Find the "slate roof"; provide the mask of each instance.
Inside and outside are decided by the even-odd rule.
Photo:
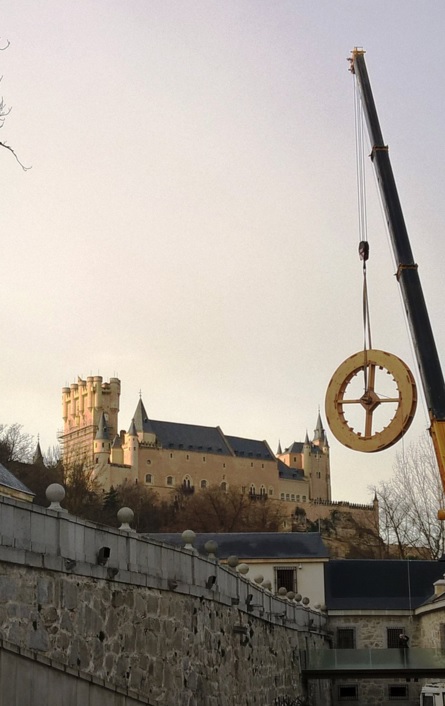
[[[225,455],[233,455],[232,451],[226,442],[224,436],[218,427],[210,427],[188,424],[150,420],[151,429],[156,436],[159,443],[166,449],[176,449],[206,452]]]
[[[149,419],[141,398],[137,406],[133,420],[137,432],[146,432],[156,435],[157,443],[165,449],[171,449],[197,451],[209,453],[266,460],[276,460],[266,441],[247,439],[234,436],[225,436],[220,427],[213,427],[156,420]]]
[[[0,463],[0,486],[4,486],[15,490],[33,496],[35,495],[29,488],[18,479],[8,470]]]
[[[295,480],[304,479],[304,472],[302,469],[298,469],[287,466],[285,463],[278,459],[277,460],[277,465],[279,473],[279,477],[281,478]]]
[[[263,441],[248,439],[232,436],[226,436],[227,441],[237,457],[241,457],[266,460],[274,460],[275,458],[268,445],[265,441]]]
[[[332,560],[324,567],[325,583],[325,600],[328,610],[408,610],[416,608],[426,601],[434,592],[433,583],[443,576],[445,569],[445,561],[373,560]]]
[[[214,540],[219,545],[216,554],[218,558],[225,559],[231,555],[235,555],[242,559],[301,559],[305,558],[318,559],[328,559],[328,553],[319,533],[299,533],[259,532],[255,533],[198,533],[194,545],[200,554],[207,556],[203,545],[209,540]],[[151,533],[146,537],[177,546],[183,547],[184,543],[180,533]]]

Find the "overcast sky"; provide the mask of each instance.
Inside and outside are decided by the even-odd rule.
[[[274,449],[313,434],[319,406],[325,422],[324,401],[327,384],[340,362],[362,348],[362,272],[357,252],[358,234],[353,82],[346,60],[354,46],[365,47],[367,64],[439,350],[444,351],[443,282],[445,205],[445,88],[443,62],[445,6],[442,0],[374,0],[367,2],[320,0],[2,0],[0,35],[9,48],[0,53],[1,93],[11,110],[0,135],[32,169],[24,173],[8,151],[0,150],[1,205],[0,209],[1,269],[0,423],[21,423],[26,432],[40,437],[43,450],[56,443],[61,421],[61,388],[86,375],[119,376],[122,382],[120,428],[128,428],[141,391],[149,416],[158,419],[219,426],[228,434],[267,440]],[[402,357],[418,376],[395,277],[393,260],[369,164],[368,227],[371,255],[368,267],[373,345]],[[398,446],[379,454],[365,455],[343,448],[328,430],[334,498],[369,502],[369,485],[390,476]],[[414,442],[429,424],[422,395],[417,416],[403,443]]]

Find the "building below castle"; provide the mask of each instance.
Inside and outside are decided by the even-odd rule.
[[[119,431],[118,419],[121,382],[116,377],[105,383],[101,376],[93,376],[63,388],[62,397],[64,427],[61,439],[64,462],[82,461],[93,471],[105,491],[126,482],[141,483],[153,489],[163,498],[179,487],[190,493],[212,486],[218,486],[226,490],[234,486],[254,498],[268,498],[295,504],[331,502],[329,446],[319,413],[312,441],[307,434],[304,442],[294,442],[282,451],[280,444],[276,455],[266,441],[226,435],[220,428],[150,419],[140,398],[127,431]]]

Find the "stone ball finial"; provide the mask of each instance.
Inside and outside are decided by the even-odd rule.
[[[263,583],[264,579],[263,575],[259,574],[255,576],[254,577],[254,582],[259,585]]]
[[[209,540],[204,544],[204,548],[208,555],[208,559],[216,560],[216,553],[218,546],[217,542],[213,540]]]
[[[287,590],[285,587],[280,587],[277,592],[279,596],[284,597],[286,596],[288,591]]]
[[[294,600],[295,596],[295,593],[293,591],[289,591],[286,595],[289,601],[290,601]]]
[[[119,529],[129,531],[135,531],[130,527],[130,523],[134,521],[134,513],[132,509],[128,507],[124,507],[119,509],[117,513],[117,518],[119,522],[121,522]]]
[[[57,483],[53,483],[48,486],[46,490],[46,496],[50,503],[49,509],[59,512],[67,512],[67,510],[61,507],[60,502],[64,499],[66,494],[65,490],[63,486]]]
[[[302,600],[302,595],[299,593],[297,593],[295,597],[295,601],[297,602],[301,602]]]
[[[310,602],[310,599],[307,597],[303,597],[302,601],[303,605],[307,606]]]
[[[263,581],[262,587],[269,591],[271,591],[272,587],[272,584],[270,580],[267,580]]]
[[[184,547],[183,548],[190,551],[195,551],[193,545],[195,541],[196,537],[196,533],[192,530],[188,529],[183,531],[181,537],[184,543]]]
[[[248,564],[244,563],[240,563],[237,568],[238,572],[243,575],[245,575],[249,572],[249,568]]]
[[[229,567],[233,570],[235,570],[239,563],[239,559],[238,556],[234,555],[232,555],[227,558],[227,563]]]

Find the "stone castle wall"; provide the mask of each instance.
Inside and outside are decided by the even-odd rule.
[[[300,605],[279,599],[226,567],[190,552],[140,538],[132,532],[103,528],[67,515],[0,497],[0,636],[18,650],[29,651],[68,670],[90,675],[149,703],[186,706],[272,705],[277,695],[293,698],[302,693],[300,650],[324,647],[324,617]],[[322,704],[329,704],[329,690],[321,684]],[[103,548],[110,556],[103,566],[98,562]],[[319,629],[310,628],[309,621],[315,614]],[[40,696],[34,703],[45,703],[45,695]]]

